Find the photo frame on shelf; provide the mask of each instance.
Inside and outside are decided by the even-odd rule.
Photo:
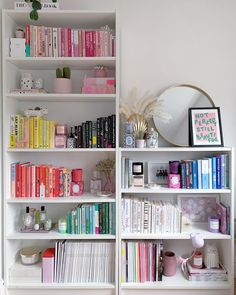
[[[223,139],[221,119],[220,110],[219,106],[206,108],[189,108],[189,142],[190,146],[202,147],[213,146],[223,146]]]
[[[208,221],[208,217],[211,216],[215,216],[216,214],[216,204],[219,200],[219,199],[218,195],[214,195],[216,194],[206,196],[200,195],[189,195],[183,194],[185,195],[178,195],[177,198],[177,202],[178,206],[181,211],[183,216],[193,223],[207,223]]]
[[[156,163],[148,162],[148,183],[149,185],[154,184],[167,186],[168,182],[169,164],[170,163]]]

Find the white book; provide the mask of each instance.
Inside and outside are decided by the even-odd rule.
[[[125,158],[123,155],[121,158],[121,188],[123,188],[124,190],[125,186]]]
[[[198,189],[202,189],[202,165],[201,161],[203,160],[199,159],[197,160],[198,172]]]
[[[26,51],[25,53],[26,48],[25,45],[26,39],[22,38],[10,38],[10,57],[17,58],[26,57]]]
[[[212,158],[208,158],[208,166],[209,180],[209,189],[212,189]]]
[[[53,57],[58,57],[58,28],[53,28],[52,31],[52,37],[53,43],[52,41],[53,51]]]

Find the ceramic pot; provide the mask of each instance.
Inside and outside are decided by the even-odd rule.
[[[61,78],[58,78],[54,79],[53,87],[54,93],[72,93],[72,83],[71,79]]]
[[[166,251],[164,254],[163,260],[164,270],[164,275],[167,276],[174,276],[176,273],[177,265],[177,261],[175,253],[170,251]]]
[[[136,139],[135,142],[135,147],[138,148],[145,148],[145,140],[143,139]]]

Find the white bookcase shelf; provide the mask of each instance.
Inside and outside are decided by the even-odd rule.
[[[121,193],[140,194],[201,194],[204,196],[206,196],[206,194],[220,194],[222,193],[227,194],[231,194],[231,190],[229,189],[184,189],[177,189],[163,188],[164,187],[156,189],[148,188],[135,188],[121,189]]]
[[[90,295],[94,293],[106,295],[118,295],[118,217],[116,212],[116,234],[86,234],[81,235],[61,234],[54,230],[47,233],[22,233],[18,231],[21,224],[21,216],[27,206],[38,208],[42,205],[46,206],[47,212],[55,223],[69,211],[79,204],[108,203],[118,204],[118,193],[110,197],[99,197],[88,192],[91,175],[99,160],[109,157],[117,157],[118,148],[101,148],[61,149],[57,148],[45,149],[9,149],[9,119],[11,114],[21,113],[26,109],[40,106],[49,110],[48,118],[69,126],[76,126],[88,120],[94,121],[100,117],[106,117],[112,114],[118,115],[119,97],[119,45],[117,16],[115,11],[60,10],[56,11],[40,11],[38,22],[31,21],[29,17],[29,11],[3,10],[2,20],[3,68],[3,129],[4,197],[4,277],[5,295],[33,294],[38,295],[45,291],[48,295],[73,294]],[[56,284],[30,283],[27,278],[19,283],[18,277],[14,282],[14,278],[9,277],[10,271],[19,258],[19,250],[25,247],[36,245],[43,249],[55,246],[56,241],[64,240],[98,243],[107,242],[115,244],[115,262],[112,266],[115,280],[112,284],[102,283]],[[13,37],[16,29],[20,27],[24,27],[28,24],[51,27],[80,28],[88,30],[98,29],[107,25],[116,33],[116,57],[39,57],[13,58],[9,56],[9,38]],[[84,181],[85,193],[79,197],[45,198],[10,198],[10,164],[14,162],[22,162],[24,161],[41,164],[49,164],[73,168],[82,168],[84,172]],[[116,94],[81,94],[82,81],[85,76],[92,76],[93,66],[101,65],[108,68],[108,74],[116,78]],[[12,89],[19,89],[20,77],[23,71],[32,72],[34,77],[43,77],[45,89],[50,93],[41,93],[21,94],[11,93]],[[55,68],[69,66],[72,70],[72,81],[74,94],[62,94],[52,93]],[[116,142],[118,142],[118,116],[117,123]]]

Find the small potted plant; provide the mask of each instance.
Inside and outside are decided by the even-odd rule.
[[[32,3],[32,11],[30,13],[30,19],[37,21],[39,17],[38,13],[39,12],[37,11],[42,9],[42,5],[40,0],[25,0],[25,2]],[[56,0],[52,0],[52,2],[56,3],[58,1]]]
[[[54,80],[54,86],[53,84],[54,92],[57,93],[71,93],[72,91],[71,71],[72,70],[68,67],[64,67],[63,69],[57,68],[56,71],[56,77]]]

